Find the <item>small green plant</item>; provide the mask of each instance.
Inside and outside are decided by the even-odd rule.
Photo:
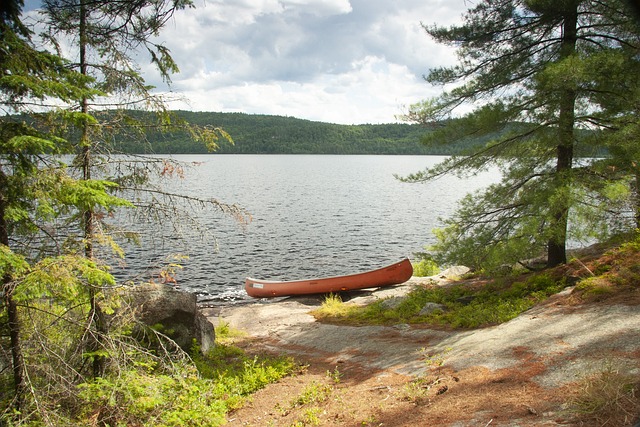
[[[400,396],[401,400],[412,402],[418,405],[428,402],[428,395],[430,390],[441,382],[440,378],[418,378],[408,382],[403,386],[401,395]]]
[[[362,426],[366,426],[373,425],[377,422],[377,419],[375,415],[371,415],[365,420],[364,420],[360,423]]]
[[[441,271],[438,266],[434,260],[427,256],[423,256],[417,263],[413,263],[413,276],[424,277],[432,276],[437,274]]]
[[[322,409],[315,407],[311,407],[313,408],[308,408],[304,411],[303,416],[302,422],[304,426],[317,426],[321,425],[321,421],[319,416],[322,414]]]
[[[335,384],[339,384],[341,380],[342,375],[343,374],[339,372],[337,365],[332,372],[328,370],[326,374],[328,379],[334,383]]]
[[[314,314],[320,317],[339,317],[348,316],[350,312],[354,309],[354,306],[344,304],[339,294],[333,294],[333,293],[326,296],[324,300],[319,309],[315,310]]]
[[[582,423],[604,426],[623,425],[629,425],[640,412],[640,382],[637,377],[625,371],[624,368],[614,367],[611,363],[607,363],[601,371],[584,379],[579,383],[574,396],[569,403],[569,412]]]
[[[224,344],[232,342],[236,338],[245,336],[247,334],[245,332],[235,328],[231,327],[229,323],[219,318],[217,324],[215,328],[215,338],[217,343]]]
[[[227,337],[229,334],[231,329],[229,323],[219,318],[217,324],[215,328],[216,336],[216,338],[223,337]]]
[[[332,387],[328,385],[315,382],[312,382],[308,385],[307,385],[300,395],[292,400],[290,404],[291,407],[298,407],[310,404],[316,404],[321,403],[327,400],[330,395],[332,391]]]
[[[426,366],[435,368],[443,366],[445,362],[446,358],[446,354],[447,354],[453,349],[449,348],[445,349],[443,353],[430,353],[427,349],[423,347],[420,351],[424,358]]]
[[[583,297],[587,299],[597,299],[605,295],[613,293],[613,289],[608,281],[604,277],[600,276],[590,277],[582,280],[576,285],[576,289],[584,292]]]

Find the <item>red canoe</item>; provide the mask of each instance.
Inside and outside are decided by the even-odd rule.
[[[375,287],[386,286],[403,283],[411,278],[413,270],[410,260],[406,258],[399,262],[379,269],[366,272],[342,276],[302,280],[292,281],[269,281],[246,278],[245,289],[249,296],[257,298],[275,297],[299,295],[337,292]]]

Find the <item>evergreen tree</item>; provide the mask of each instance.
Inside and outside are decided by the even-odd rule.
[[[42,234],[44,224],[67,206],[79,204],[117,204],[117,200],[103,191],[107,183],[95,181],[81,183],[70,178],[50,154],[64,153],[70,147],[66,142],[34,127],[33,120],[28,123],[20,116],[6,114],[0,121],[0,273],[6,318],[1,319],[9,332],[14,394],[13,407],[19,415],[25,408],[28,386],[20,302],[25,288],[20,286],[25,276],[36,269],[30,266],[37,261],[39,248],[28,244],[32,235]],[[36,48],[31,40],[31,33],[19,19],[23,1],[4,1],[0,10],[0,105],[5,113],[29,112],[31,107],[51,98],[70,103],[96,93],[88,87],[89,79],[69,69],[68,65],[62,58]],[[93,202],[88,199],[89,192],[94,196]]]
[[[47,20],[49,38],[55,46],[67,45],[76,55],[70,59],[73,68],[82,75],[91,77],[95,83],[93,87],[104,95],[99,99],[83,97],[78,106],[70,105],[69,111],[79,110],[78,114],[68,113],[73,119],[72,126],[68,131],[78,139],[76,164],[83,180],[91,180],[98,170],[119,184],[117,191],[126,191],[127,184],[144,182],[149,172],[148,163],[138,161],[130,163],[132,171],[125,175],[109,175],[109,144],[105,143],[116,130],[120,137],[143,139],[147,128],[154,127],[168,129],[184,122],[173,119],[167,110],[161,97],[153,95],[141,74],[137,63],[133,58],[142,51],[146,51],[164,79],[169,83],[171,73],[177,72],[178,68],[166,47],[154,42],[154,38],[175,11],[192,6],[191,0],[128,0],[115,2],[104,0],[44,0],[43,5]],[[82,225],[83,235],[79,242],[88,260],[96,257],[95,244],[100,242],[119,251],[111,233],[102,231],[109,228],[103,224],[104,214],[93,210],[91,206],[84,206],[78,217]],[[90,296],[92,310],[89,315],[97,339],[108,334],[108,323],[94,295]],[[210,147],[215,147],[218,137],[228,135],[219,129],[186,127],[194,138],[202,140]],[[138,120],[139,116],[128,114],[131,108],[157,112],[157,121],[153,123]],[[98,355],[94,359],[94,376],[101,376],[105,368],[104,358]],[[93,343],[91,351],[98,354],[101,346],[99,340]],[[110,107],[108,114],[102,111]],[[124,168],[116,168],[117,174]]]
[[[1,345],[11,353],[11,360],[2,360],[3,366],[13,366],[11,386],[4,371],[0,377],[0,399],[5,409],[0,416],[0,424],[27,422],[50,425],[65,425],[69,420],[57,422],[54,417],[69,415],[60,412],[60,401],[73,401],[79,391],[76,386],[84,380],[92,360],[94,374],[103,368],[106,355],[110,355],[115,367],[124,368],[145,359],[146,363],[162,365],[164,355],[152,355],[131,338],[129,323],[121,325],[122,329],[108,336],[98,323],[98,310],[112,313],[112,322],[130,322],[125,309],[117,316],[113,315],[113,306],[119,302],[110,297],[116,284],[107,267],[92,258],[93,239],[97,235],[92,228],[82,247],[67,244],[65,232],[59,229],[61,223],[74,218],[75,213],[86,219],[89,213],[91,225],[97,224],[97,214],[108,216],[118,208],[132,204],[113,195],[119,184],[91,176],[92,162],[88,163],[87,173],[76,174],[56,155],[75,153],[78,146],[59,136],[64,129],[76,126],[81,130],[97,128],[100,122],[81,107],[91,105],[97,95],[105,95],[106,86],[97,84],[94,76],[60,57],[35,47],[28,29],[20,20],[21,1],[2,2],[0,12],[0,106],[6,114],[0,120],[0,276],[2,280],[3,311],[0,315]],[[50,106],[61,102],[81,108],[60,111]],[[80,164],[84,173],[84,160],[93,160],[91,153],[81,149]],[[82,148],[88,145],[88,139],[83,138]],[[66,136],[75,137],[73,131]]]
[[[610,133],[609,140],[617,133],[615,127],[603,128],[623,115],[628,119],[631,103],[614,102],[623,111],[613,112],[610,95],[602,90],[606,84],[610,88],[620,82],[610,78],[619,78],[628,83],[638,78],[594,71],[598,58],[624,54],[625,58],[637,65],[638,34],[633,15],[626,2],[617,0],[605,2],[584,0],[483,0],[466,13],[463,24],[447,28],[427,25],[426,30],[436,41],[458,48],[459,64],[432,70],[425,79],[431,83],[454,86],[439,97],[413,106],[405,118],[431,125],[435,130],[425,137],[425,143],[439,144],[482,135],[490,137],[486,145],[460,156],[454,156],[436,167],[408,177],[410,181],[428,180],[446,173],[473,174],[482,169],[497,165],[502,171],[502,181],[483,192],[465,197],[455,216],[445,221],[446,228],[438,232],[439,242],[435,248],[442,262],[462,262],[475,267],[496,265],[536,257],[546,250],[548,267],[567,262],[566,248],[571,226],[579,225],[569,217],[576,209],[586,211],[594,194],[602,186],[594,185],[593,169],[575,163],[575,150],[582,131],[591,130],[599,139],[590,138],[597,149],[606,144],[601,135],[604,130]],[[456,108],[471,105],[471,112],[456,119]],[[588,229],[600,224],[583,224]],[[602,115],[602,121],[592,119]]]

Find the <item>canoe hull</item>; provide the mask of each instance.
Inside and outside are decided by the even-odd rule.
[[[302,295],[337,292],[393,285],[403,283],[410,279],[413,273],[413,269],[410,260],[406,258],[400,262],[378,269],[356,274],[341,276],[293,281],[269,281],[250,278],[246,278],[245,289],[249,296],[257,298],[263,298]]]

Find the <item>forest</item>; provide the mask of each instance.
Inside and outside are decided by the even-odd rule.
[[[463,154],[484,145],[497,135],[470,136],[444,144],[423,144],[424,137],[434,130],[445,126],[446,122],[426,125],[411,123],[365,124],[345,125],[313,121],[292,117],[239,113],[172,111],[179,120],[204,128],[219,128],[228,133],[232,141],[222,140],[215,149],[215,154],[287,154],[386,155],[446,155]],[[210,152],[209,148],[192,137],[188,130],[164,131],[157,127],[151,127],[146,133],[146,138],[129,138],[122,132],[112,135],[111,142],[114,151],[129,154],[201,154]],[[577,154],[584,157],[595,157],[604,155],[607,151],[601,147],[579,143],[576,148]],[[130,111],[129,114],[142,122],[151,122],[151,112]],[[586,138],[591,132],[584,130],[579,135],[579,141]]]
[[[312,121],[291,117],[238,113],[175,111],[176,115],[186,122],[203,127],[212,126],[221,128],[231,136],[233,143],[227,142],[221,143],[215,153],[220,154],[446,154],[461,148],[464,144],[458,144],[446,147],[428,147],[420,143],[421,137],[426,131],[422,125],[400,123],[380,124],[342,125]],[[208,152],[207,147],[193,140],[187,131],[165,132],[155,130],[148,132],[146,141],[135,140],[118,137],[114,139],[114,147],[117,151],[140,154],[196,154]]]

